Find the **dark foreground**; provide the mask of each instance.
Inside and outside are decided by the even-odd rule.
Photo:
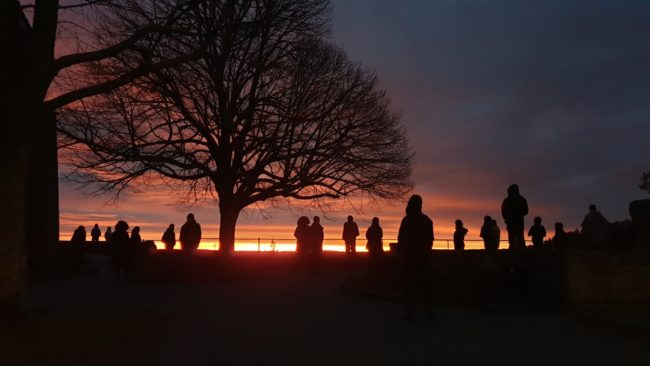
[[[4,364],[65,365],[235,365],[243,364],[316,365],[420,365],[437,364],[534,365],[646,365],[650,357],[650,343],[647,335],[599,325],[569,311],[496,311],[480,307],[438,305],[433,321],[405,322],[401,320],[403,308],[399,302],[382,301],[341,291],[341,284],[363,275],[365,268],[364,260],[350,262],[335,253],[328,257],[319,276],[313,277],[287,254],[276,254],[261,258],[254,255],[237,254],[229,265],[213,271],[210,283],[191,280],[194,275],[178,281],[156,281],[116,282],[111,272],[109,258],[99,255],[90,256],[85,275],[34,283],[26,300],[27,312],[25,320],[12,328],[3,327],[1,335]]]

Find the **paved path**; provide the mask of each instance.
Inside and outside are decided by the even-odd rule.
[[[94,314],[86,319],[87,343],[95,337],[106,345],[75,358],[63,351],[43,356],[53,363],[107,365],[410,365],[622,365],[647,365],[650,361],[650,346],[647,339],[623,336],[585,325],[566,314],[501,314],[462,308],[437,308],[434,321],[403,322],[400,318],[403,309],[400,304],[380,302],[338,292],[338,287],[345,279],[355,274],[354,270],[339,269],[313,278],[292,270],[281,270],[231,282],[196,284],[156,284],[116,283],[111,276],[108,260],[97,256],[92,264],[101,271],[95,275],[35,285],[26,301],[34,313],[61,314]],[[111,327],[124,328],[124,336],[111,337],[98,334]],[[97,318],[122,320],[113,323],[94,325]]]

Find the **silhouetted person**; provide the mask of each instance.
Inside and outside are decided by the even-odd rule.
[[[498,251],[500,245],[501,231],[495,219],[492,219],[492,233],[491,238],[492,242],[491,246],[496,251]]]
[[[71,240],[71,244],[78,247],[86,243],[86,231],[84,226],[80,225],[74,231]]]
[[[313,222],[310,227],[310,249],[312,253],[320,255],[322,253],[323,249],[324,233],[324,229],[321,225],[319,216],[313,216]]]
[[[406,214],[401,223],[398,236],[398,246],[402,247],[404,259],[404,288],[406,303],[406,312],[404,316],[404,320],[413,320],[414,314],[414,308],[418,294],[422,294],[424,301],[428,318],[432,317],[432,311],[430,299],[430,288],[429,257],[434,239],[433,228],[433,224],[430,218],[422,213],[422,198],[418,195],[412,195],[408,202],[406,209]]]
[[[564,231],[564,227],[562,223],[560,222],[556,222],[554,226],[555,231],[553,241],[553,246],[557,249],[564,249],[566,246],[566,232]]]
[[[582,225],[582,234],[583,236],[591,247],[598,248],[603,247],[605,243],[609,224],[608,220],[604,217],[600,211],[598,211],[596,205],[592,204],[589,207],[589,211],[583,220]]]
[[[181,247],[182,250],[187,253],[190,253],[198,248],[202,236],[200,224],[195,221],[194,215],[190,213],[187,216],[187,221],[182,225],[179,238]]]
[[[458,251],[462,251],[466,248],[465,247],[464,239],[468,231],[463,225],[462,221],[458,219],[458,220],[455,221],[455,231],[453,235],[454,245],[454,250]]]
[[[544,237],[546,236],[546,231],[545,226],[541,225],[542,221],[541,217],[534,217],[534,225],[529,229],[528,236],[532,237],[533,247],[536,248],[542,248],[543,244]]]
[[[313,221],[309,229],[309,242],[308,246],[310,261],[310,268],[312,275],[317,275],[319,271],[321,257],[323,250],[324,230],[320,223],[320,218],[317,216],[313,216]]]
[[[509,249],[522,249],[526,247],[524,236],[524,218],[528,213],[528,207],[526,199],[520,195],[518,185],[513,184],[507,189],[508,195],[502,204],[502,215],[506,223],[506,228],[508,233]]]
[[[131,240],[134,248],[138,248],[142,243],[142,240],[140,234],[140,228],[139,226],[135,226],[132,230],[131,235]]]
[[[366,247],[371,257],[377,257],[383,255],[383,231],[379,224],[379,218],[375,217],[372,220],[371,225],[366,232],[367,245]]]
[[[101,231],[97,223],[96,223],[91,231],[91,241],[94,242],[98,242],[101,235]]]
[[[371,224],[368,228],[365,235],[367,240],[366,248],[369,254],[369,271],[374,271],[378,269],[384,252],[383,249],[383,231],[379,224],[379,218],[375,217],[372,220]]]
[[[489,215],[484,217],[484,222],[480,230],[479,236],[483,239],[484,245],[484,250],[489,251],[493,250],[491,244],[493,240],[492,219]]]
[[[105,241],[108,242],[110,241],[110,237],[112,234],[112,230],[111,226],[108,226],[104,234]]]
[[[174,230],[174,224],[170,224],[168,228],[165,231],[163,235],[161,240],[165,245],[165,249],[169,251],[173,250],[176,243],[176,238]]]
[[[109,244],[111,251],[113,264],[115,272],[116,278],[120,278],[121,272],[128,278],[131,268],[133,252],[133,247],[132,242],[127,231],[129,227],[125,221],[119,220],[115,226],[115,231],[109,236]]]
[[[297,221],[297,226],[294,232],[294,236],[296,239],[296,253],[302,255],[307,253],[308,247],[310,243],[311,234],[309,218],[305,216],[301,216]]]
[[[345,249],[346,253],[351,254],[356,254],[356,237],[359,236],[359,230],[357,225],[352,216],[348,216],[347,221],[344,225],[342,237],[345,243]]]

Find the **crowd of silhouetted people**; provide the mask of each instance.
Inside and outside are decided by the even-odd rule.
[[[105,243],[108,244],[116,277],[119,278],[122,276],[128,277],[134,261],[134,257],[140,252],[147,252],[156,249],[155,244],[150,240],[144,241],[140,234],[140,226],[133,227],[129,235],[129,224],[123,220],[119,220],[114,227],[108,226],[104,233]],[[193,214],[188,214],[186,222],[182,225],[179,239],[182,252],[187,253],[191,253],[198,248],[202,236],[200,224],[195,219]],[[70,241],[71,245],[75,248],[79,248],[87,243],[87,234],[84,226],[80,225],[74,231]],[[164,244],[167,251],[173,251],[176,244],[176,235],[174,231],[174,224],[170,224],[163,234],[161,240]],[[90,244],[98,243],[101,236],[101,230],[96,223],[90,233],[91,237]]]
[[[406,214],[400,226],[395,252],[407,261],[409,269],[406,276],[415,279],[426,269],[426,261],[422,260],[433,247],[433,223],[422,211],[422,197],[413,195],[407,205]],[[127,221],[119,220],[114,227],[108,226],[103,234],[110,251],[117,276],[128,274],[132,266],[134,254],[141,250],[145,251],[156,249],[152,241],[143,241],[140,234],[140,226],[134,226],[129,235]],[[517,184],[512,184],[507,191],[507,195],[500,208],[507,232],[509,250],[519,250],[526,248],[524,218],[529,212],[527,200],[521,195]],[[296,252],[300,257],[308,258],[313,272],[317,274],[323,249],[324,229],[318,216],[314,216],[312,221],[305,215],[298,219],[294,235],[296,242]],[[609,223],[592,203],[582,223],[581,239],[593,247],[604,247]],[[554,226],[555,232],[553,238],[549,240],[541,217],[536,216],[526,235],[531,238],[533,248],[541,248],[545,246],[563,248],[567,245],[569,235],[564,230],[563,223],[557,222]],[[201,240],[201,227],[192,214],[188,214],[186,222],[182,225],[179,236],[180,248],[183,253],[191,253],[197,249]],[[384,252],[383,239],[383,230],[376,216],[366,231],[366,248],[369,254],[371,268],[376,265]],[[501,231],[496,220],[489,216],[485,216],[479,234],[486,251],[495,252],[500,249]],[[343,225],[341,237],[345,245],[345,252],[353,256],[356,252],[357,239],[360,234],[359,227],[352,216],[348,216]],[[465,248],[465,237],[470,233],[459,218],[455,223],[453,238],[453,249],[462,252]],[[177,242],[174,224],[170,224],[163,234],[161,239],[166,251],[174,251]],[[74,246],[79,247],[86,242],[87,233],[84,226],[79,226],[72,235],[71,242]],[[99,243],[102,233],[99,225],[95,224],[90,232],[90,243]],[[415,285],[419,281],[408,281]]]

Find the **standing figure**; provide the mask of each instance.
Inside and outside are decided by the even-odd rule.
[[[582,227],[582,235],[590,246],[594,248],[599,248],[605,245],[608,228],[609,224],[608,220],[604,217],[600,211],[598,211],[596,205],[592,204],[589,207],[589,211],[583,220],[581,225]]]
[[[359,236],[359,230],[357,225],[354,221],[353,216],[348,216],[347,221],[344,225],[342,237],[345,243],[345,249],[346,253],[351,254],[356,254],[356,237]]]
[[[115,231],[109,236],[109,243],[111,251],[113,264],[116,277],[118,280],[122,271],[128,279],[132,263],[133,247],[132,242],[127,231],[129,227],[127,222],[120,220],[115,226]]]
[[[534,218],[534,225],[529,229],[528,236],[532,236],[533,248],[542,248],[543,244],[544,237],[546,236],[546,232],[545,227],[541,225],[542,219],[538,216]]]
[[[484,217],[484,222],[480,230],[480,236],[483,240],[484,244],[484,249],[487,251],[493,251],[492,245],[493,239],[492,233],[493,235],[492,226],[492,219],[489,215]]]
[[[552,241],[553,245],[555,249],[565,249],[566,245],[566,232],[564,231],[564,227],[562,223],[560,222],[556,222],[554,226],[555,231],[553,240]]]
[[[301,216],[297,221],[297,226],[294,232],[294,236],[296,239],[296,253],[300,255],[306,254],[307,252],[310,240],[310,223],[309,218],[305,216]]]
[[[518,185],[512,184],[507,191],[508,195],[504,200],[502,204],[502,215],[506,223],[506,228],[508,233],[509,249],[524,249],[526,246],[524,236],[524,218],[528,213],[528,207],[526,199],[520,195]]]
[[[74,231],[71,240],[71,244],[72,244],[78,247],[78,246],[83,245],[86,241],[86,233],[85,228],[83,225],[79,225]]]
[[[176,239],[174,229],[174,224],[170,224],[168,228],[165,231],[161,239],[161,240],[165,245],[165,249],[169,251],[173,250],[176,243]]]
[[[501,231],[495,219],[492,219],[492,225],[491,229],[492,231],[491,236],[492,244],[491,242],[491,247],[497,252],[500,246]]]
[[[319,216],[314,216],[312,225],[310,227],[310,235],[309,244],[311,253],[318,255],[322,254],[323,250],[324,233],[324,229],[321,225]]]
[[[321,257],[323,250],[324,230],[320,223],[320,219],[317,215],[313,217],[313,222],[309,229],[309,236],[308,243],[309,259],[310,257],[309,263],[311,274],[314,276],[318,275],[320,264]]]
[[[110,237],[112,234],[112,230],[111,226],[108,226],[104,234],[105,241],[108,242],[110,241]]]
[[[132,244],[134,248],[138,248],[142,243],[142,240],[140,234],[140,228],[139,226],[135,226],[132,230],[131,234],[131,238]]]
[[[182,225],[179,240],[180,240],[181,248],[185,253],[190,253],[198,248],[202,236],[200,224],[195,221],[194,215],[191,213],[187,215],[187,221]]]
[[[406,320],[414,320],[414,309],[418,293],[421,293],[424,300],[426,310],[426,314],[428,318],[432,317],[432,311],[430,299],[430,286],[429,257],[434,240],[433,225],[432,220],[426,215],[422,213],[422,198],[418,195],[412,195],[408,202],[406,209],[406,214],[401,223],[398,236],[398,246],[403,247],[404,263],[404,291],[406,302],[406,311],[403,318]]]
[[[371,258],[375,258],[383,254],[383,231],[379,224],[379,219],[375,216],[372,220],[371,225],[366,232],[367,245],[366,247],[368,251]]]
[[[91,241],[94,242],[98,242],[101,235],[101,231],[97,223],[96,223],[91,231]]]
[[[455,231],[453,235],[454,245],[454,250],[459,251],[463,251],[465,247],[464,239],[468,231],[465,227],[464,229],[463,222],[459,219],[455,221]]]

